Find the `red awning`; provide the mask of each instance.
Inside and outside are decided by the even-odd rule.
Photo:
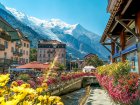
[[[43,69],[47,69],[49,66],[49,64],[43,64],[36,61],[32,62],[31,62],[27,64],[16,67],[17,68],[19,68],[26,69],[24,68],[29,69],[41,69],[39,70]]]

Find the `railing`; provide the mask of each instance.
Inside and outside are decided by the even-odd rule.
[[[17,51],[13,51],[13,55],[18,56],[22,56],[24,54],[21,52]]]
[[[2,38],[9,41],[11,40],[11,36],[6,33],[7,32],[0,32],[0,38]]]
[[[2,44],[0,44],[0,51],[4,51],[5,50],[5,46]]]
[[[0,66],[9,66],[10,65],[12,61],[10,59],[0,58]]]
[[[16,43],[16,45],[15,46],[19,48],[23,45],[20,43]]]

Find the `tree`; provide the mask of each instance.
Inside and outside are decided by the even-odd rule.
[[[97,57],[99,56],[92,56],[92,57],[85,59],[85,64],[87,65],[91,65],[95,67],[102,66],[103,65],[103,61],[102,60]]]
[[[30,51],[30,61],[32,62],[33,61],[37,61],[37,50],[35,48],[31,48]]]
[[[65,70],[66,66],[65,68],[64,64],[62,64],[58,63],[57,66],[58,67],[57,70],[61,72],[64,70]]]

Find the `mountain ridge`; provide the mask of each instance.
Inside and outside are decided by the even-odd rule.
[[[98,55],[99,57],[103,58],[107,58],[108,54],[108,52],[104,52],[107,54],[103,54],[101,53],[105,50],[104,49],[100,44],[99,42],[100,36],[87,30],[83,26],[79,24],[75,24],[71,25],[59,19],[43,20],[39,19],[35,17],[29,16],[21,12],[19,12],[15,9],[3,6],[0,2],[0,16],[4,18],[7,21],[15,28],[19,28],[23,33],[27,35],[32,42],[32,44],[31,42],[32,47],[37,47],[37,44],[38,40],[47,39],[47,40],[51,39],[61,41],[67,44],[67,48],[68,52],[73,54],[76,57],[83,58],[86,54],[90,53],[94,53]]]

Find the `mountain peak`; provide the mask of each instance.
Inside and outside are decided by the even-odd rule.
[[[23,13],[18,11],[14,8],[12,8],[6,7],[7,10],[11,12],[14,16],[17,16],[15,17],[19,20],[22,20],[28,17]]]

